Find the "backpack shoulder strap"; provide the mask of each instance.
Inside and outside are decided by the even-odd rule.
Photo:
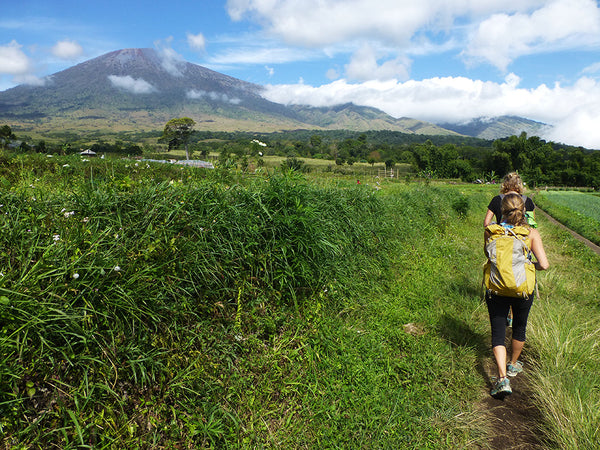
[[[506,229],[510,235],[519,240],[520,240],[527,249],[530,254],[531,250],[527,242],[529,235],[529,228],[521,226],[517,226],[512,229],[506,227]]]

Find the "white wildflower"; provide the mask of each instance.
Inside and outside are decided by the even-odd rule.
[[[77,279],[79,278],[79,274],[77,273],[75,273],[72,275],[73,279]]]
[[[53,240],[55,241],[59,241],[60,239],[60,235],[56,234],[53,235]]]
[[[113,269],[115,272],[119,272],[121,269],[117,264]]]

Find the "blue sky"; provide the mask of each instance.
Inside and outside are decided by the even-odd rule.
[[[475,118],[512,114],[553,125],[542,137],[560,142],[600,149],[600,7],[597,0],[294,0],[102,1],[23,0],[4,2],[0,19],[0,91],[23,83],[42,84],[46,76],[102,54],[124,48],[154,48],[171,57],[180,58],[246,81],[267,86],[265,97],[281,103],[300,103],[321,106],[349,102],[376,107],[395,117],[408,117],[435,122],[463,122]]]

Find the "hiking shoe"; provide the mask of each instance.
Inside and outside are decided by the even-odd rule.
[[[520,361],[516,361],[514,365],[510,363],[507,366],[507,375],[511,377],[515,376],[519,373],[523,371],[523,366],[521,362]]]
[[[496,381],[491,390],[490,393],[491,396],[497,399],[502,399],[508,395],[512,394],[512,390],[510,386],[510,380],[507,378],[503,378],[505,379]]]

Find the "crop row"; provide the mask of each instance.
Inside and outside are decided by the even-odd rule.
[[[600,197],[591,193],[587,193],[575,191],[541,191],[536,195],[535,200],[538,205],[562,223],[585,237],[595,243],[600,245]]]

